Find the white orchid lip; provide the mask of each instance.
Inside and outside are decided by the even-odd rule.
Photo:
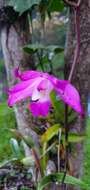
[[[36,101],[40,99],[41,97],[41,93],[36,89],[34,89],[32,95],[32,101]]]

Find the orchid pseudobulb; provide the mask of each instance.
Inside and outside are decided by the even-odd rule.
[[[59,97],[60,97],[60,99],[68,105],[72,107],[74,110],[82,115],[83,115],[83,110],[80,101],[80,97],[78,92],[74,86],[69,83],[69,81],[64,80],[60,80],[53,76],[48,74],[49,73],[45,73],[37,71],[27,71],[23,72],[20,74],[17,68],[15,72],[16,77],[19,77],[21,80],[22,81],[18,84],[14,85],[14,87],[13,88],[9,90],[9,94],[8,105],[11,107],[16,103],[23,99],[25,99],[28,97],[30,97],[30,110],[34,116],[42,116],[44,117],[48,115],[49,109],[51,105],[50,94],[53,89]]]

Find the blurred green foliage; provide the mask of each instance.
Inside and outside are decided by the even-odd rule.
[[[87,190],[90,190],[90,117],[88,117],[87,120],[87,125],[86,136],[87,136],[84,146],[84,179],[89,185],[89,189]]]
[[[12,134],[11,134],[8,129],[13,128],[17,127],[16,126],[16,122],[15,117],[13,111],[13,109],[8,108],[7,104],[5,103],[0,103],[0,161],[5,160],[6,160],[12,157],[12,151],[10,145],[10,141],[9,143],[11,136],[12,138]]]

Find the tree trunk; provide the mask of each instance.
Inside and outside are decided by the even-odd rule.
[[[87,113],[87,104],[90,86],[90,43],[90,0],[82,0],[81,3],[79,12],[80,30],[80,52],[79,56],[73,75],[72,82],[76,87],[80,93],[81,99],[82,104],[85,110],[85,113]],[[67,36],[67,40],[65,54],[65,58],[66,68],[67,68],[69,72],[71,67],[72,66],[73,58],[73,53],[75,48],[76,40],[75,34],[74,13],[72,9],[70,10],[69,21],[69,28]],[[75,150],[70,156],[72,164],[73,170],[73,175],[77,177],[77,178],[81,178],[83,173],[83,143],[78,143],[74,145],[75,149]],[[74,132],[79,134],[83,134],[85,132],[86,122],[86,118],[82,118],[79,116],[78,115],[76,122],[72,125],[74,126],[70,126],[70,130]],[[80,188],[76,187],[71,187],[72,190],[77,190]],[[70,190],[70,186],[68,189]]]
[[[8,82],[9,86],[10,87],[14,85],[16,81],[14,74],[14,69],[19,66],[21,70],[33,69],[34,67],[34,62],[32,58],[32,56],[28,55],[27,54],[23,52],[22,47],[26,44],[31,42],[29,28],[27,16],[27,14],[25,14],[20,17],[13,23],[11,25],[8,23],[1,25],[1,42],[4,59],[7,75]],[[24,103],[20,103],[14,107],[14,109],[18,126],[18,128],[22,134],[27,136],[30,135],[34,138],[34,143],[35,141],[37,146],[38,145],[37,141],[37,137],[36,133],[32,130],[31,129],[32,124],[31,122],[30,115],[26,110],[26,104]],[[26,152],[26,156],[27,155],[31,152],[29,150],[25,148]],[[11,16],[12,18],[12,15]]]
[[[90,0],[82,0],[81,3],[79,12],[80,32],[80,52],[75,69],[73,75],[72,80],[72,84],[74,84],[76,88],[77,88],[79,92],[81,97],[81,101],[85,111],[85,117],[83,118],[78,115],[76,120],[74,124],[71,126],[69,126],[71,131],[78,134],[82,134],[85,133],[86,124],[87,106],[88,101],[88,97],[90,93]],[[70,8],[69,19],[69,25],[67,35],[66,45],[65,52],[65,68],[68,76],[72,65],[76,43],[75,28],[75,22],[74,12],[72,8]],[[73,147],[69,155],[70,160],[72,167],[72,175],[78,178],[82,178],[83,172],[83,156],[84,158],[83,150],[84,146],[83,148],[84,143],[75,143],[77,144],[72,144],[72,148]],[[53,190],[63,190],[63,188],[62,186],[53,184],[51,188]],[[67,190],[79,190],[81,189],[77,186],[73,186],[67,185]]]

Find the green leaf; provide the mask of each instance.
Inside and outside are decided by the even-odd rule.
[[[41,57],[41,60],[43,64],[48,64],[49,60],[48,62],[48,58],[46,54],[45,56]]]
[[[54,91],[53,90],[50,94],[50,98],[55,111],[55,113],[54,111],[55,117],[58,122],[61,121],[63,122],[64,120],[64,105],[62,101],[57,99],[56,95]]]
[[[10,144],[12,148],[12,150],[14,154],[14,155],[17,159],[21,159],[22,157],[21,151],[18,143],[16,139],[12,138],[10,140]]]
[[[34,165],[35,161],[34,157],[32,156],[28,156],[30,157],[26,157],[21,160],[22,163],[26,166],[30,166]]]
[[[31,149],[34,145],[34,144],[33,140],[31,136],[26,137],[19,132],[19,131],[15,129],[11,129],[8,131],[12,132],[12,133],[15,137],[16,138],[19,140],[24,140],[24,141]]]
[[[42,159],[54,146],[55,148],[56,142],[55,142],[53,143],[47,148],[45,152],[43,152],[43,154],[41,156]]]
[[[60,127],[60,125],[58,124],[53,125],[52,127],[48,128],[46,132],[41,136],[41,140],[43,143],[47,142],[53,138],[57,133],[58,135],[58,131]]]
[[[36,44],[30,44],[23,47],[24,51],[28,53],[35,53],[40,50],[44,50],[48,52],[50,51],[51,52],[59,53],[63,51],[64,50],[63,47],[56,45],[50,45],[46,46],[42,44],[38,43],[34,43]]]
[[[59,12],[64,10],[64,4],[62,0],[49,0],[48,9],[48,11],[52,12],[57,11],[58,12],[59,10]]]
[[[44,144],[43,142],[42,153],[44,156],[42,158],[41,162],[43,170],[44,172],[46,168],[47,159],[47,155],[45,154],[47,149],[47,143],[45,142]]]
[[[76,142],[74,143],[81,141],[83,141],[84,140],[86,136],[84,135],[73,134],[69,134],[69,138],[68,141],[70,142],[74,142],[72,143]]]
[[[77,113],[73,110],[72,109],[72,108],[68,106],[68,123],[70,124],[74,124],[75,120],[76,122],[77,117]]]
[[[50,45],[46,47],[47,50],[52,52],[59,53],[64,51],[64,48],[58,45]]]
[[[64,66],[64,53],[62,52],[54,55],[52,60],[53,68],[56,69],[57,69]]]
[[[9,164],[14,163],[12,162],[17,162],[18,159],[16,158],[11,158],[13,159],[2,161],[4,162],[0,162],[0,168],[2,168],[8,165]]]
[[[33,8],[31,7],[35,5],[39,5],[39,4],[41,0],[9,0],[8,5],[13,7],[15,11],[20,12],[20,14],[24,13],[26,11],[28,11],[26,10]]]
[[[25,143],[26,143],[28,147],[33,148],[35,145],[31,136],[25,137],[23,135],[23,139]]]
[[[56,111],[59,112],[59,115],[62,114],[62,112],[64,112],[64,103],[62,106],[62,102],[59,100],[58,99],[55,92],[53,90],[50,94],[50,98],[53,106]],[[64,114],[64,113],[63,113],[63,114]]]
[[[47,176],[44,177],[38,184],[37,190],[43,190],[43,188],[44,188],[49,184],[52,182],[56,182],[54,183],[59,182],[59,183],[62,182],[64,174],[65,173],[54,173],[52,174],[51,174]],[[81,180],[76,178],[69,175],[66,175],[64,183],[66,184],[77,185],[81,187],[81,188],[86,190],[88,188],[88,184],[87,184]]]
[[[35,53],[39,50],[44,49],[46,47],[42,44],[37,43],[33,44],[30,44],[23,47],[24,51],[28,53]]]
[[[84,140],[86,136],[85,135],[81,135],[72,133],[73,134],[69,134],[68,138],[68,142],[76,143]],[[64,141],[64,136],[66,135],[62,134],[62,138]]]

